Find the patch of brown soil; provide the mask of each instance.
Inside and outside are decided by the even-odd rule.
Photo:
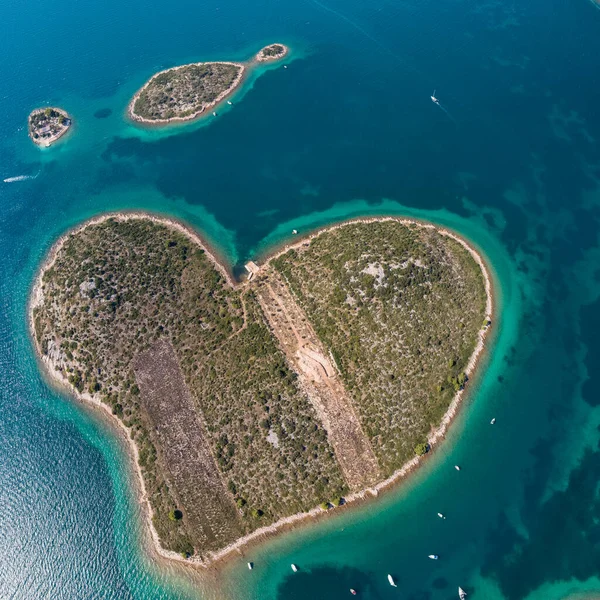
[[[159,341],[150,349],[136,357],[134,364],[136,380],[140,390],[140,404],[156,446],[173,494],[184,510],[184,523],[204,550],[220,548],[242,535],[239,515],[231,497],[224,486],[198,417],[198,411],[186,385],[172,345],[164,341]]]

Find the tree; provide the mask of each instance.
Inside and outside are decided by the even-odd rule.
[[[176,509],[174,509],[170,511],[168,516],[170,520],[175,522],[181,520],[183,516],[183,514],[180,510]]]
[[[420,443],[416,445],[415,449],[415,453],[417,456],[421,456],[425,454],[429,451],[429,445],[426,443]]]

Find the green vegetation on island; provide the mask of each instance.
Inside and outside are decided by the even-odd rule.
[[[300,391],[250,291],[244,293],[232,288],[202,251],[188,236],[166,225],[139,218],[105,220],[69,235],[43,278],[43,302],[33,310],[36,337],[42,351],[77,391],[87,392],[107,404],[124,423],[139,450],[139,462],[154,515],[153,523],[165,548],[184,553],[219,549],[251,530],[297,512],[309,510],[324,499],[345,494],[347,489],[327,440],[327,435],[306,396]],[[200,545],[196,533],[206,524],[189,521],[190,506],[179,505],[177,499],[194,494],[182,488],[201,488],[208,484],[200,473],[189,472],[174,485],[176,471],[185,467],[188,457],[182,453],[176,466],[164,462],[174,458],[160,447],[154,419],[157,411],[142,400],[136,368],[165,373],[165,361],[150,352],[165,340],[174,350],[201,425],[186,421],[180,425],[195,438],[201,430],[222,481],[223,493],[240,520],[221,535],[216,531],[213,542]],[[175,414],[165,407],[163,428],[183,412],[178,394]],[[211,513],[197,518],[217,521],[216,507]],[[174,520],[168,516],[180,509],[184,518]]]
[[[431,429],[439,424],[454,395],[466,380],[464,372],[475,348],[486,308],[485,282],[481,269],[467,249],[457,241],[433,229],[414,225],[405,226],[392,220],[369,223],[352,223],[316,236],[309,245],[292,250],[271,262],[282,275],[310,319],[317,335],[332,355],[382,469],[386,477],[402,466],[414,453],[416,445],[426,439]]]
[[[120,215],[89,222],[60,241],[43,271],[32,296],[32,326],[36,344],[51,373],[88,398],[103,403],[122,422],[137,450],[138,462],[152,512],[152,522],[164,549],[204,559],[257,529],[320,506],[325,510],[343,504],[351,493],[384,479],[413,455],[426,453],[429,430],[438,426],[457,389],[464,384],[466,366],[476,346],[487,309],[483,271],[463,245],[433,229],[393,221],[349,224],[325,232],[270,260],[248,283],[234,286],[193,235],[177,225],[146,216]]]
[[[288,50],[287,47],[282,44],[275,43],[267,46],[261,49],[257,55],[257,60],[262,61],[276,60],[281,58],[286,55]]]
[[[72,121],[68,114],[62,109],[54,107],[38,108],[31,112],[28,118],[28,132],[30,137],[35,144],[42,146],[49,146],[67,132],[72,123]]]
[[[152,76],[136,94],[130,103],[128,111],[131,118],[138,122],[161,125],[174,121],[193,120],[223,101],[235,91],[240,84],[247,69],[252,68],[257,62],[274,61],[280,59],[287,54],[288,48],[281,44],[272,44],[260,50],[252,60],[245,63],[231,62],[210,62],[187,64],[162,71]]]
[[[190,119],[200,114],[220,100],[223,96],[233,90],[241,78],[245,66],[240,64],[221,62],[212,62],[186,65],[170,69],[154,75],[136,95],[130,106],[130,115],[135,119],[153,122],[168,121],[174,119]]]

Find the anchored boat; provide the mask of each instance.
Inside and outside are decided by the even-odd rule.
[[[388,581],[392,587],[397,587],[397,585],[394,580],[391,574],[387,574]]]
[[[291,568],[293,572],[297,572],[298,571],[298,567],[294,564],[292,562],[291,567]]]

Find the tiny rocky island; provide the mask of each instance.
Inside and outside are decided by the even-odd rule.
[[[206,565],[266,533],[372,494],[404,475],[446,430],[474,368],[491,321],[492,301],[489,277],[480,256],[460,237],[430,225],[390,218],[355,221],[328,228],[279,251],[263,261],[247,263],[248,278],[236,283],[196,234],[179,223],[143,214],[114,214],[92,220],[61,238],[50,252],[31,293],[30,322],[36,347],[48,373],[80,398],[111,413],[131,443],[156,545],[162,555]]]
[[[194,120],[225,101],[236,91],[249,71],[258,63],[280,60],[288,53],[288,48],[282,44],[272,44],[260,50],[254,58],[246,63],[230,62],[212,62],[196,63],[174,67],[160,72],[151,77],[135,95],[129,104],[128,113],[131,119],[139,123],[162,125],[177,122]]]
[[[275,43],[267,46],[260,50],[256,56],[256,60],[262,62],[277,60],[282,58],[286,55],[288,51],[287,47],[282,44]]]
[[[54,143],[66,133],[72,125],[72,121],[67,112],[59,108],[53,107],[46,107],[33,110],[28,117],[28,129],[29,135],[33,142],[39,146],[47,147]]]

